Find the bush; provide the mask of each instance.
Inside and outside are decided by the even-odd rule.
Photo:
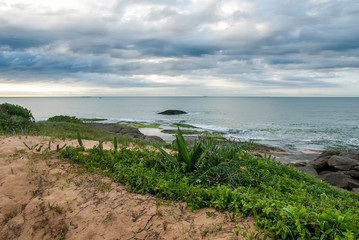
[[[27,109],[18,105],[8,104],[10,103],[3,103],[5,104],[0,104],[0,133],[19,133],[30,132],[35,129],[35,120],[30,110]]]
[[[58,115],[53,117],[52,117],[47,120],[50,122],[60,122],[77,123],[82,123],[82,121],[74,116]]]

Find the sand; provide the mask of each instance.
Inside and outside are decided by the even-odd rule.
[[[10,137],[0,137],[0,239],[119,239],[247,239],[242,236],[243,231],[248,230],[248,236],[255,233],[252,217],[247,218],[235,217],[229,212],[219,212],[211,208],[196,210],[192,212],[187,208],[185,203],[176,203],[155,198],[149,194],[143,195],[127,192],[125,186],[114,182],[109,178],[87,171],[82,167],[57,158],[55,149],[57,144],[77,145],[77,140],[52,140],[51,147],[53,151],[40,154],[35,149],[29,150],[25,147],[24,142],[30,147],[38,144],[37,149],[41,144],[45,145],[39,152],[43,152],[51,139],[47,137],[21,136],[12,136]],[[99,142],[83,140],[85,147],[91,147]],[[103,148],[111,148],[111,143],[105,143]],[[240,225],[240,232],[236,230]]]

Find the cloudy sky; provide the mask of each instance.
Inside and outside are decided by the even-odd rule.
[[[359,96],[359,0],[221,0],[60,0],[0,0],[0,96],[140,96],[278,96]]]

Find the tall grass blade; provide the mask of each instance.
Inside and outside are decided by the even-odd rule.
[[[118,138],[114,137],[114,149],[117,150],[118,148],[118,144],[117,139]]]
[[[80,147],[84,150],[85,149],[83,143],[79,132],[77,132],[77,139]]]

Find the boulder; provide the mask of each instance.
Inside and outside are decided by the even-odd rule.
[[[145,141],[154,142],[161,142],[161,143],[165,142],[161,137],[155,136],[148,136],[146,135],[144,139]]]
[[[340,154],[340,150],[327,150],[322,153],[315,159],[310,162],[309,165],[313,166],[316,170],[321,171],[322,171],[327,168],[328,168],[328,160],[333,156],[338,155]]]
[[[187,114],[187,112],[180,110],[166,110],[157,114],[170,115],[176,115],[183,114]]]
[[[303,172],[316,176],[318,176],[318,173],[314,167],[310,166],[299,166],[301,167],[296,167],[299,171]]]
[[[331,173],[325,174],[323,175],[319,175],[318,178],[322,180],[327,182],[332,185],[341,188],[347,188],[348,186],[348,181],[349,177],[343,173],[341,172],[333,172]]]
[[[354,188],[359,188],[359,181],[354,179],[348,179],[348,184],[349,188],[353,189]]]
[[[110,132],[118,134],[124,136],[126,136],[134,138],[139,138],[144,139],[145,135],[138,130],[137,128],[129,126],[124,126],[116,124],[112,124],[94,123],[89,123],[86,125],[94,126]]]
[[[195,142],[198,141],[199,141],[199,137],[197,136],[183,136],[187,146],[194,146]],[[178,142],[175,140],[173,140],[172,144],[174,145]]]
[[[359,170],[350,170],[348,171],[340,171],[343,172],[345,174],[350,176],[354,178],[358,178],[359,180]]]
[[[341,154],[339,155],[335,155],[330,157],[328,161],[328,165],[333,167],[338,170],[340,170],[347,171],[351,169],[355,166],[359,166],[359,160],[356,160],[351,158],[346,155],[342,156]]]
[[[355,193],[359,194],[359,188],[354,188],[351,190]]]

